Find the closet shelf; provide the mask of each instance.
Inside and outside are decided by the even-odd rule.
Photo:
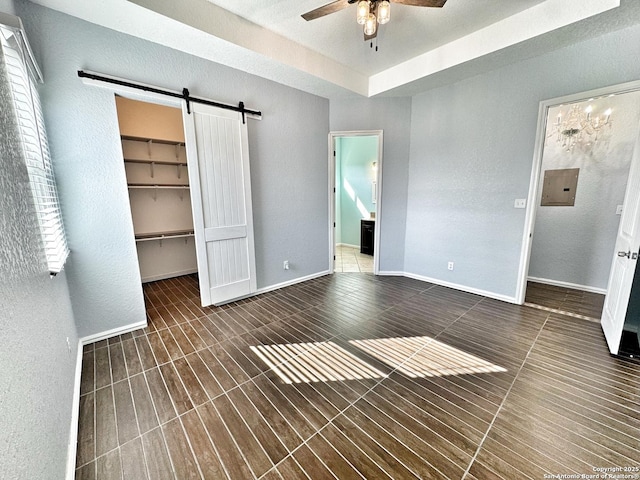
[[[176,189],[187,190],[190,188],[189,185],[177,184],[133,184],[132,183],[128,184],[128,189]]]
[[[152,232],[143,234],[135,234],[135,241],[138,242],[161,240],[175,238],[185,238],[194,236],[194,230],[173,230],[169,231]]]
[[[152,138],[129,136],[121,135],[121,139],[124,140],[136,141],[143,142],[147,142],[152,141],[150,142],[161,144],[165,144],[177,146],[185,146],[185,142],[180,142],[172,140],[167,140]]]
[[[141,159],[125,158],[124,161],[126,163],[150,164],[162,165],[179,166],[187,166],[187,162],[164,161],[155,160],[149,159]]]

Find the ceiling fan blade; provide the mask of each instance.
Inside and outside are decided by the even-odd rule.
[[[432,7],[439,8],[443,7],[447,0],[391,0],[392,2],[400,4],[413,6]]]
[[[313,20],[341,10],[349,6],[351,2],[348,0],[337,0],[328,4],[308,12],[301,16],[307,21]]]

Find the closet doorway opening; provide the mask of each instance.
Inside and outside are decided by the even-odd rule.
[[[382,130],[368,131],[330,132],[329,137],[329,205],[330,217],[329,234],[330,272],[358,272],[378,274],[379,270],[380,235],[380,223],[382,219],[382,168],[383,136]]]
[[[253,224],[246,117],[254,112],[203,99],[155,101],[159,95],[149,94],[152,103],[146,103],[147,97],[115,95],[134,231],[142,282],[145,283],[198,273],[188,281],[197,283],[201,306],[219,305],[250,296],[257,292],[253,230]]]
[[[180,108],[173,107],[116,96],[116,104],[135,240],[142,284],[197,273],[196,250],[194,240],[194,230],[182,113]]]

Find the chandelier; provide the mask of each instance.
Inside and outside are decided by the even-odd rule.
[[[559,112],[553,125],[553,129],[549,137],[556,135],[556,140],[566,151],[571,152],[577,144],[588,146],[597,143],[602,136],[609,133],[612,125],[612,109],[609,108],[599,115],[595,115],[591,104],[584,108],[579,104],[575,104],[570,106],[564,111]]]
[[[385,24],[389,22],[390,18],[390,2],[386,0],[360,0],[357,5],[357,23],[363,26],[365,38],[375,36],[377,32],[378,24]]]

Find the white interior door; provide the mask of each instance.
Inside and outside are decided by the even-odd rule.
[[[183,102],[183,114],[194,225],[196,252],[202,305],[221,304],[256,292],[255,259],[247,130],[240,113],[197,103],[190,103],[191,113],[188,113]]]
[[[601,321],[602,327],[611,353],[617,354],[621,338],[640,246],[640,133],[634,150],[625,196],[623,211],[616,242],[616,246]]]

